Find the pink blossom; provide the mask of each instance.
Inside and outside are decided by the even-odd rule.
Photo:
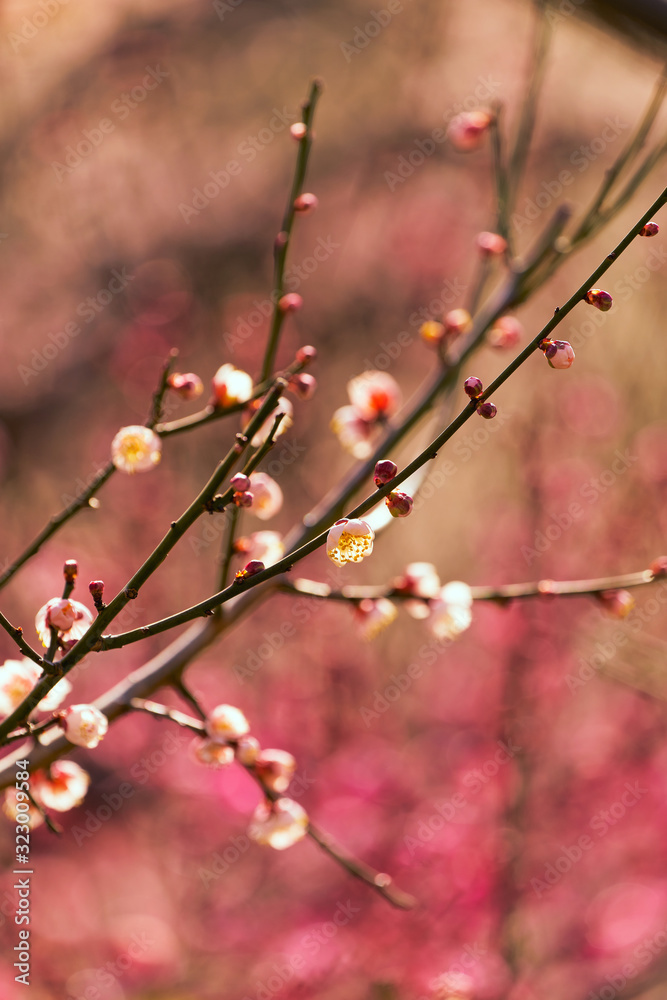
[[[281,534],[275,531],[267,530],[261,530],[237,541],[238,551],[244,555],[248,561],[258,561],[263,563],[265,567],[271,566],[283,558],[285,551]]]
[[[234,748],[209,739],[203,739],[196,736],[191,745],[191,752],[194,758],[197,762],[209,767],[216,769],[228,766],[234,761]]]
[[[296,764],[295,758],[288,752],[277,749],[267,749],[259,752],[254,761],[254,770],[265,786],[275,792],[282,793],[286,791],[294,775]]]
[[[247,734],[250,729],[248,721],[241,710],[228,704],[222,704],[217,706],[210,712],[206,721],[206,731],[211,740],[218,743],[225,743],[231,740],[235,740]]]
[[[326,545],[327,555],[340,568],[349,562],[358,562],[372,553],[373,548],[374,534],[373,530],[367,522],[360,519],[341,519],[332,526],[329,531]]]
[[[250,513],[262,520],[268,520],[280,511],[283,503],[283,493],[277,482],[270,476],[262,472],[251,473],[250,480],[250,489],[253,495],[253,501]]]
[[[78,640],[86,633],[93,620],[92,613],[82,604],[72,599],[54,598],[47,602],[37,613],[35,621],[36,630],[42,645],[48,648],[51,640],[50,627],[56,628],[60,637],[65,637],[69,640]]]
[[[347,389],[350,401],[362,418],[372,421],[392,416],[398,409],[402,400],[401,390],[394,378],[386,372],[373,370],[368,370],[348,382]]]
[[[452,118],[447,128],[447,137],[455,149],[461,152],[471,152],[479,147],[493,119],[493,115],[487,111],[478,110],[459,114]]]
[[[90,782],[90,778],[87,772],[72,760],[58,760],[51,764],[48,772],[38,771],[32,776],[32,789],[35,799],[45,808],[60,812],[67,811],[81,804],[87,792]]]
[[[429,623],[432,632],[438,639],[455,639],[470,626],[472,619],[472,596],[468,585],[459,581],[453,581],[443,586],[436,600],[431,601]]]
[[[130,425],[120,429],[115,436],[111,445],[112,460],[115,467],[119,470],[129,474],[150,470],[160,462],[162,445],[161,440],[155,432],[147,427],[139,425]]]
[[[240,403],[245,403],[250,399],[253,389],[253,384],[251,376],[230,363],[225,363],[217,370],[213,378],[212,385],[215,401],[219,407],[228,407]]]
[[[358,459],[365,459],[372,453],[372,441],[374,430],[373,424],[361,416],[356,408],[350,404],[337,409],[334,413],[331,420],[331,428],[337,436],[343,448]]]
[[[108,720],[105,715],[94,706],[87,704],[78,704],[65,709],[61,717],[61,723],[68,741],[76,745],[92,749],[98,745],[108,730]]]
[[[309,822],[307,814],[303,808],[293,800],[288,798],[281,798],[273,802],[262,802],[257,808],[248,831],[248,836],[259,844],[272,847],[277,850],[283,850],[293,845],[305,836]]]

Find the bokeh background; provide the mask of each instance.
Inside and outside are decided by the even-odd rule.
[[[419,899],[412,913],[394,910],[305,842],[281,854],[251,845],[244,834],[259,793],[240,769],[211,773],[193,763],[176,728],[136,716],[119,721],[96,751],[72,754],[94,777],[85,805],[66,815],[59,840],[42,827],[33,837],[32,1000],[186,1000],[296,998],[400,1000],[438,995],[431,982],[447,971],[464,971],[480,1000],[663,997],[667,968],[665,617],[656,587],[637,593],[637,610],[622,622],[605,617],[591,598],[476,606],[473,626],[454,646],[435,647],[425,625],[404,615],[371,645],[361,641],[350,609],[279,596],[261,607],[188,670],[189,683],[208,707],[227,701],[244,709],[263,745],[288,749],[299,761],[293,793],[317,822]],[[296,148],[288,133],[314,74],[324,79],[308,182],[321,207],[297,222],[291,253],[291,285],[305,305],[288,323],[278,362],[287,363],[303,342],[317,346],[319,393],[297,409],[277,476],[287,502],[268,527],[286,532],[352,465],[328,427],[331,413],[346,402],[346,380],[368,367],[388,368],[409,400],[436,362],[409,317],[465,304],[476,268],[475,234],[492,226],[494,201],[489,149],[463,156],[443,142],[399,183],[392,179],[404,159],[457,112],[502,101],[510,135],[526,85],[535,20],[531,4],[517,0],[400,0],[380,32],[364,32],[375,12],[359,0],[86,2],[3,0],[1,5],[0,390],[1,560],[5,565],[105,462],[117,427],[144,420],[161,364],[172,346],[180,350],[179,367],[208,379],[227,360],[257,375],[267,323],[273,239],[280,225]],[[345,583],[386,583],[413,560],[434,561],[442,578],[475,584],[586,577],[640,570],[665,551],[667,459],[664,238],[636,241],[607,276],[616,307],[605,316],[580,304],[559,330],[578,352],[573,369],[557,373],[535,355],[499,393],[496,422],[471,421],[443,453],[456,470],[413,516],[380,536],[373,558],[337,577]],[[580,3],[554,5],[554,25],[535,137],[513,220],[521,252],[535,240],[564,196],[580,214],[648,103],[661,67],[661,54],[587,19]],[[162,464],[148,476],[113,477],[97,510],[80,514],[5,588],[2,610],[29,633],[35,611],[60,589],[63,559],[77,558],[83,583],[100,578],[115,593],[198,489],[237,427],[221,423],[167,441]],[[136,621],[146,623],[210,595],[214,586],[221,534],[214,517],[196,527],[140,594]],[[662,161],[625,209],[517,313],[529,339],[618,241],[665,185]],[[77,675],[76,701],[90,700],[166,645],[163,637],[85,661]],[[0,993],[8,1000],[22,995],[12,967],[14,892],[11,874],[2,879]],[[467,373],[492,379],[509,357],[484,346]],[[394,702],[384,696],[412,662],[421,673]],[[331,564],[318,552],[301,569],[313,579],[327,579]],[[11,866],[14,829],[7,821],[0,831],[1,856]],[[212,197],[194,200],[214,172],[222,179]],[[498,739],[518,750],[498,764]],[[122,784],[133,789],[107,820]],[[397,461],[428,438],[422,428]],[[3,659],[15,651],[0,635]]]

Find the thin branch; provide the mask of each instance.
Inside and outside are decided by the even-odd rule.
[[[273,370],[281,329],[285,314],[279,307],[278,303],[284,292],[284,278],[286,261],[290,238],[295,216],[294,202],[301,193],[303,188],[313,136],[312,127],[316,104],[322,91],[322,82],[316,78],[312,83],[307,101],[302,106],[303,113],[302,120],[306,128],[304,136],[300,139],[293,181],[281,228],[274,246],[274,270],[273,295],[274,309],[261,372],[261,381],[269,378]]]
[[[0,611],[0,625],[9,635],[16,644],[23,655],[31,660],[40,666],[43,666],[43,659],[38,653],[33,650],[23,637],[23,628],[12,626],[8,619]]]

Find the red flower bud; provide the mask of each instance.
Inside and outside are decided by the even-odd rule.
[[[290,378],[288,384],[288,389],[294,393],[299,399],[308,400],[312,398],[315,393],[317,386],[317,381],[312,375],[305,373],[299,373]]]
[[[484,402],[478,405],[477,410],[478,414],[486,419],[491,419],[495,417],[497,413],[497,407],[491,402]]]
[[[585,296],[586,301],[600,310],[604,312],[608,311],[611,307],[613,302],[612,297],[609,293],[604,290],[596,288],[593,288],[588,291]]]
[[[464,392],[472,399],[478,398],[483,393],[483,382],[477,377],[471,376],[466,379],[464,383]]]
[[[411,513],[414,501],[409,495],[398,491],[394,491],[386,497],[385,501],[390,513],[394,517],[406,517]]]
[[[302,297],[297,293],[288,293],[281,297],[278,302],[278,308],[284,313],[297,311],[302,307],[303,301]]]
[[[310,345],[305,345],[297,350],[296,355],[296,360],[304,365],[315,360],[317,356],[317,352],[316,348]]]
[[[290,127],[290,133],[293,138],[298,141],[303,139],[307,133],[307,127],[305,123],[301,122],[294,122]]]
[[[317,208],[318,204],[318,199],[313,193],[305,193],[300,195],[295,199],[293,207],[295,212],[303,214],[307,213]]]
[[[651,222],[644,225],[640,231],[639,235],[643,237],[651,237],[657,235],[659,231],[659,225],[653,222]]]
[[[392,480],[397,475],[398,469],[397,465],[392,460],[382,460],[377,462],[374,471],[374,484],[379,488]]]

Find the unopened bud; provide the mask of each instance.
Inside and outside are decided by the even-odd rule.
[[[379,488],[392,480],[397,475],[398,469],[397,465],[392,460],[382,460],[376,463],[374,471],[374,484]]]
[[[443,324],[435,321],[426,321],[421,326],[419,330],[420,336],[425,343],[429,345],[435,345],[439,344],[443,337],[445,330]]]
[[[305,193],[300,195],[295,199],[293,207],[295,212],[303,214],[307,213],[317,208],[319,202],[317,197],[311,193]]]
[[[303,139],[307,133],[307,127],[305,123],[301,122],[294,122],[290,127],[290,133],[293,138],[298,141]]]
[[[491,402],[486,401],[478,405],[477,409],[477,413],[485,419],[491,419],[495,417],[497,413],[497,407]]]
[[[317,356],[317,352],[316,348],[310,345],[305,345],[297,350],[296,355],[296,360],[304,365],[315,360]]]
[[[251,576],[256,575],[264,571],[265,567],[265,564],[259,560],[252,560],[247,563],[245,567],[236,574],[236,579],[241,580]]]
[[[248,508],[252,506],[254,498],[253,493],[249,491],[234,492],[232,499],[234,504],[239,507]]]
[[[63,572],[66,583],[73,584],[78,574],[78,563],[74,560],[68,560],[64,563]]]
[[[499,255],[504,253],[507,248],[507,243],[505,239],[498,234],[490,232],[480,232],[476,239],[476,244],[481,253],[487,255]]]
[[[631,593],[626,590],[613,590],[595,594],[595,596],[602,605],[604,610],[612,617],[623,618],[627,616],[633,609],[635,605],[635,600]]]
[[[651,222],[644,225],[640,231],[639,235],[643,237],[651,237],[657,235],[659,231],[659,227],[657,223]]]
[[[472,324],[472,320],[470,314],[466,309],[459,308],[449,311],[444,317],[444,332],[446,336],[453,337],[467,332],[470,328]]]
[[[302,307],[303,301],[302,297],[297,293],[288,293],[281,297],[278,302],[278,308],[284,313],[297,311]]]
[[[483,393],[483,382],[477,377],[471,376],[466,379],[464,383],[464,392],[472,399],[476,399]]]
[[[606,312],[611,308],[613,301],[612,296],[605,290],[597,288],[593,288],[586,292],[585,299],[588,303],[596,307],[601,311]]]
[[[397,491],[394,491],[386,497],[385,502],[391,515],[396,518],[408,516],[412,510],[414,502],[412,497],[405,493]]]
[[[575,358],[575,353],[569,342],[561,341],[553,341],[546,339],[539,346],[544,352],[549,364],[552,368],[561,370],[568,369],[572,365]]]
[[[198,398],[203,393],[203,384],[201,379],[196,374],[192,373],[181,374],[177,373],[170,376],[167,381],[168,386],[183,400],[188,401]]]
[[[250,478],[246,475],[242,473],[238,473],[230,478],[230,484],[234,489],[235,491],[244,492],[250,489]]]
[[[317,381],[313,376],[306,373],[300,373],[291,377],[288,384],[288,389],[294,393],[299,399],[308,400],[312,398],[317,388]]]
[[[649,568],[654,578],[667,576],[667,556],[661,556],[652,562]]]

